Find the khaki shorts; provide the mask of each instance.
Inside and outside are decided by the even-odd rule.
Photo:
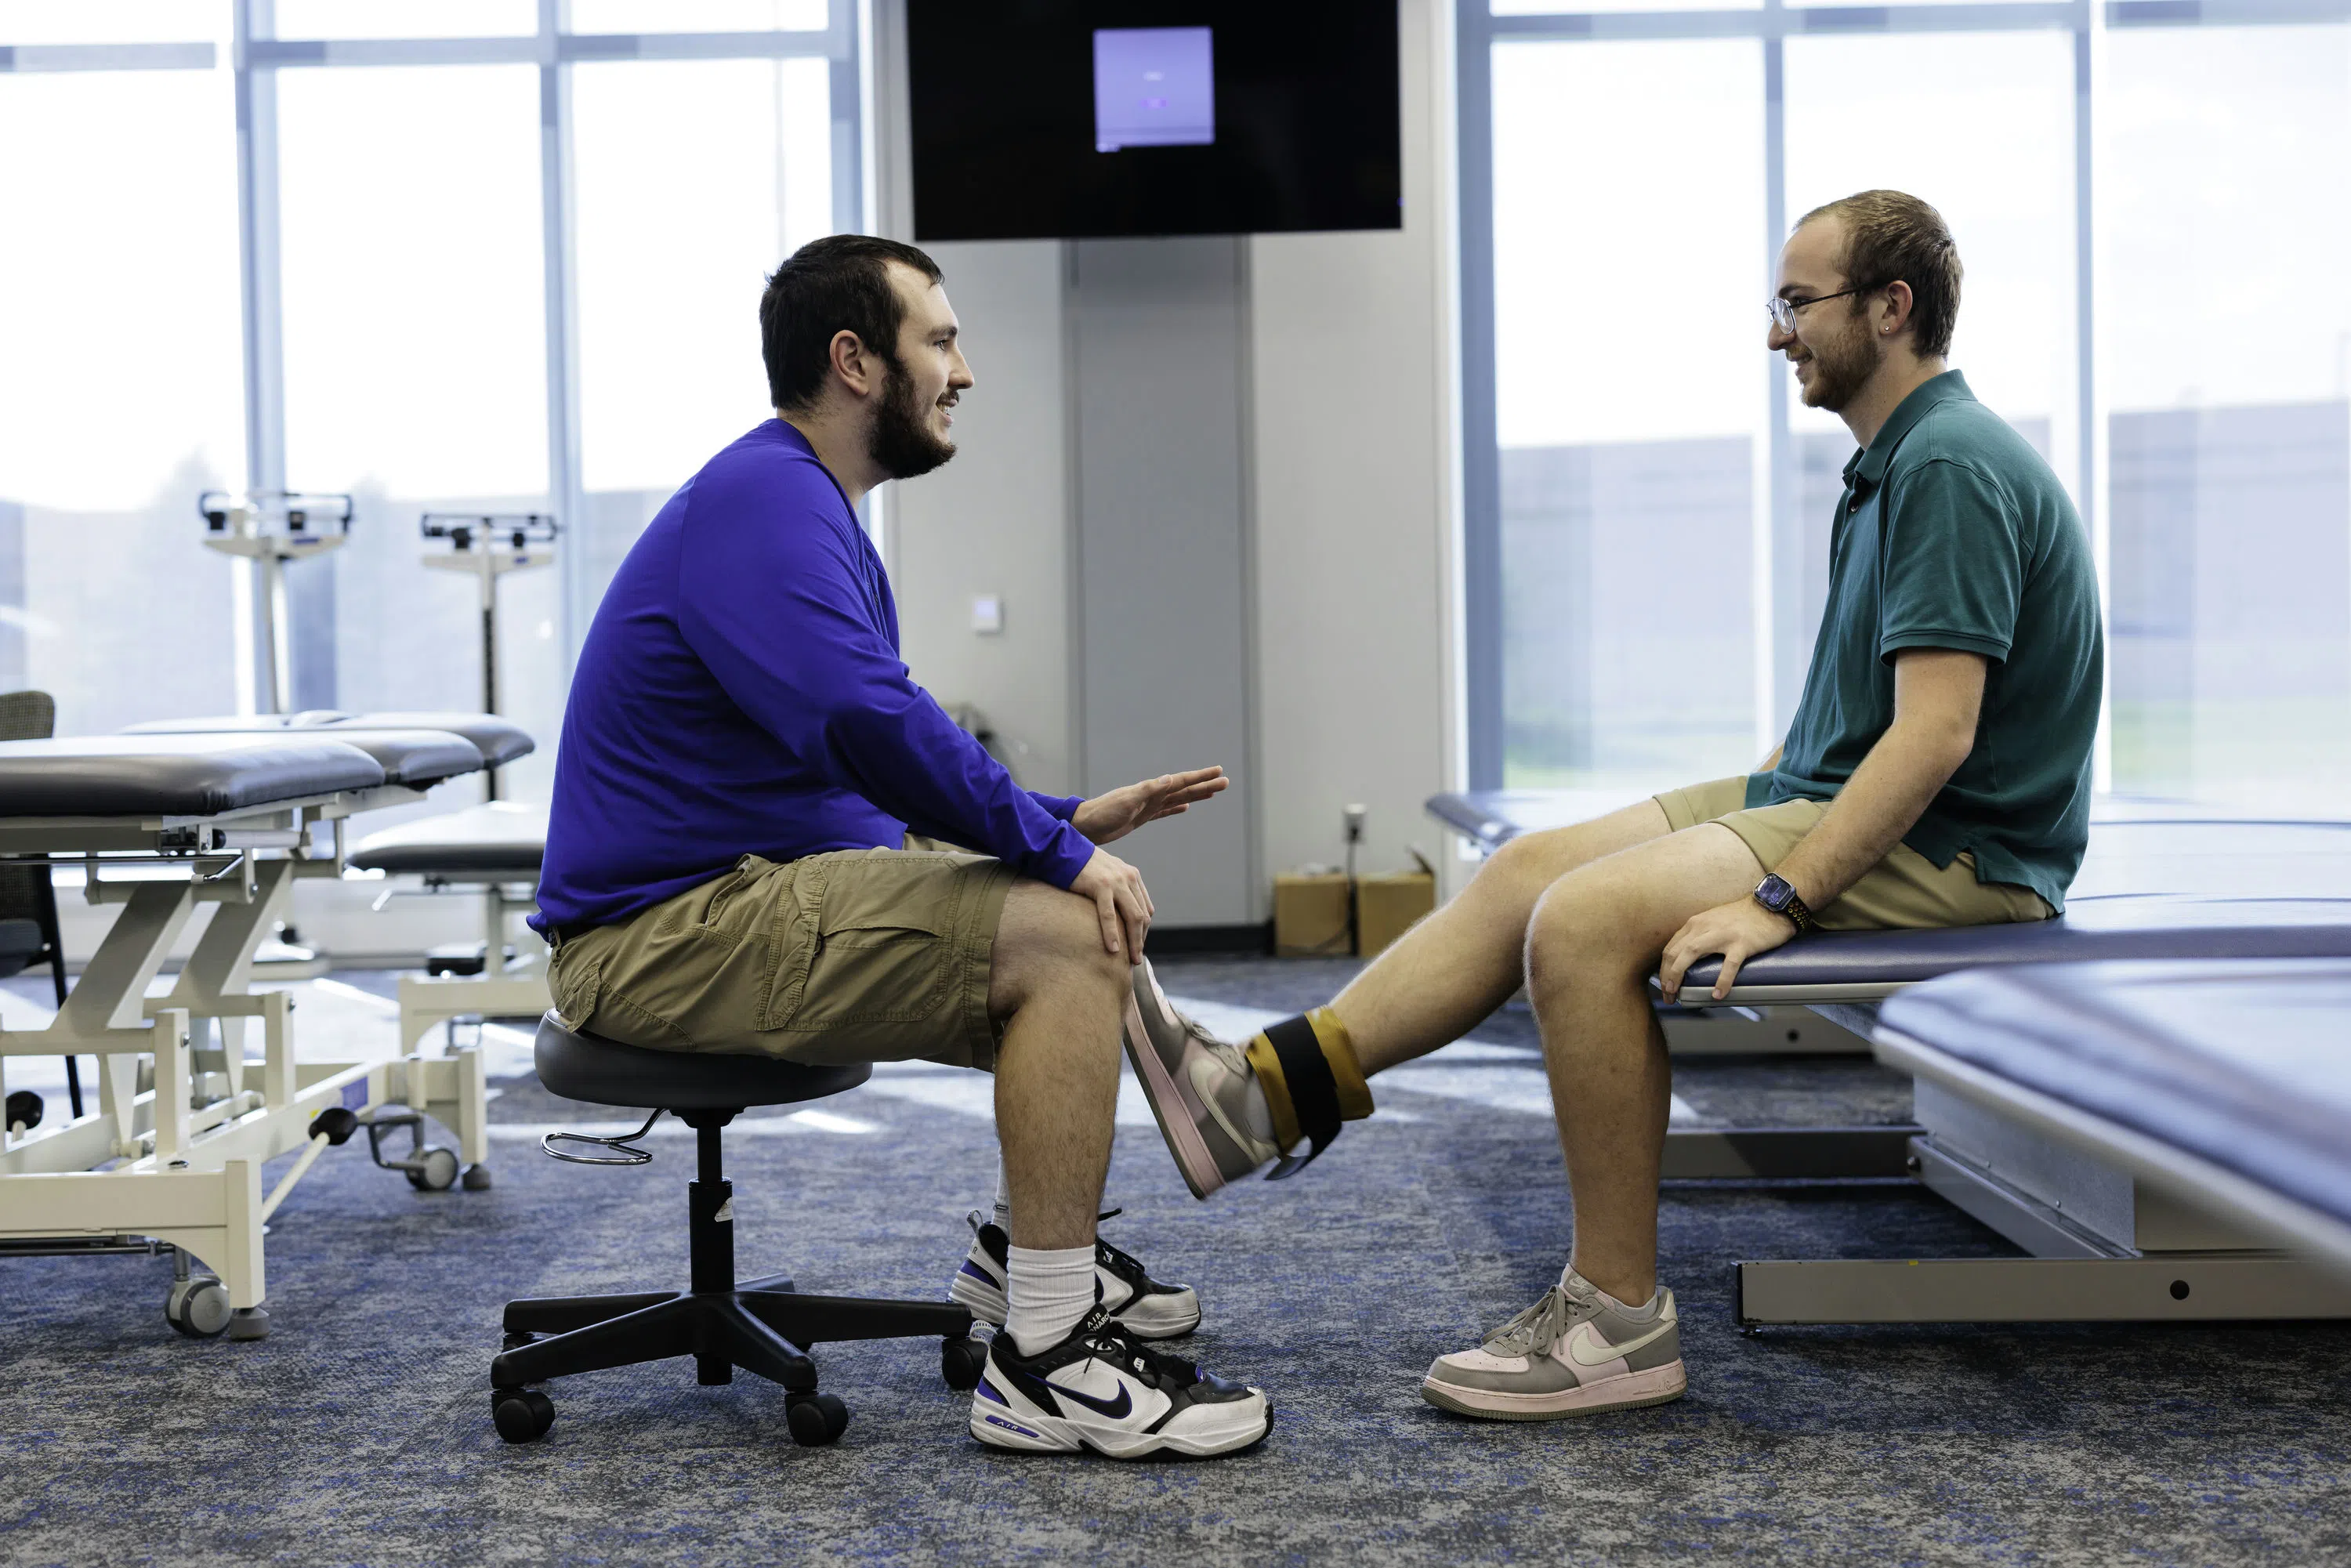
[[[747,854],[731,872],[621,922],[556,942],[549,982],[558,1016],[569,1027],[649,1049],[774,1056],[817,1065],[924,1059],[988,1071],[995,1061],[997,1033],[987,1010],[994,942],[1015,873],[996,858],[956,852],[875,850],[818,854],[782,863]]]
[[[1980,880],[1973,854],[1962,851],[1948,868],[1939,868],[1907,844],[1899,844],[1827,908],[1813,912],[1818,925],[1826,929],[1931,928],[2047,919],[2054,913],[2036,892],[2022,885]],[[1775,868],[1825,814],[1826,803],[1802,799],[1753,809],[1745,809],[1746,775],[1667,791],[1655,798],[1676,831],[1713,821],[1739,835],[1768,873]]]

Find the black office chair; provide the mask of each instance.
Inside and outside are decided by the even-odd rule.
[[[57,1006],[63,1008],[68,990],[50,866],[45,862],[0,863],[0,978],[10,977],[43,961],[50,965]],[[56,704],[49,693],[27,690],[0,695],[0,740],[46,739],[54,734]],[[38,1096],[23,1091],[24,1097],[10,1095],[8,1119],[36,1125],[39,1119]],[[65,1061],[71,1114],[78,1119],[84,1113],[78,1060],[69,1054]]]
[[[621,1107],[659,1106],[638,1132],[617,1139],[555,1132],[541,1140],[547,1153],[573,1163],[642,1166],[652,1153],[632,1145],[666,1112],[697,1132],[698,1178],[689,1183],[690,1290],[515,1301],[505,1308],[506,1349],[492,1364],[493,1416],[497,1430],[509,1443],[534,1440],[551,1426],[554,1408],[546,1395],[528,1386],[553,1377],[692,1355],[700,1385],[726,1385],[737,1366],[784,1386],[789,1435],[803,1447],[831,1443],[845,1429],[850,1412],[838,1396],[818,1392],[818,1369],[807,1347],[817,1343],[941,1335],[943,1375],[950,1388],[975,1388],[985,1364],[985,1345],[970,1337],[971,1316],[959,1305],[802,1294],[781,1274],[737,1284],[729,1183],[721,1171],[721,1129],[746,1107],[795,1103],[845,1092],[870,1077],[870,1066],[806,1066],[766,1057],[650,1051],[563,1029],[549,1013],[538,1028],[534,1049],[538,1077],[552,1092],[573,1100]],[[566,1154],[558,1144],[600,1147],[602,1155]]]

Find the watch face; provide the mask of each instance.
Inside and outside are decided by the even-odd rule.
[[[1756,891],[1757,899],[1776,913],[1784,910],[1793,892],[1792,886],[1777,874],[1773,873],[1765,878]]]

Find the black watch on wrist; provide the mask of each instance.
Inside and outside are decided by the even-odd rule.
[[[1775,873],[1766,875],[1752,892],[1753,899],[1769,912],[1791,919],[1800,934],[1815,929],[1813,916],[1791,883]]]

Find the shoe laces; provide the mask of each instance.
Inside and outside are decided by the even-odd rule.
[[[1136,1375],[1165,1393],[1188,1386],[1199,1380],[1196,1363],[1150,1349],[1135,1335],[1098,1303],[1077,1331],[1089,1345],[1088,1364],[1100,1358]]]
[[[1551,1287],[1536,1303],[1520,1312],[1487,1339],[1486,1348],[1498,1354],[1530,1356],[1545,1353],[1566,1331],[1584,1303],[1573,1302],[1556,1285]]]

